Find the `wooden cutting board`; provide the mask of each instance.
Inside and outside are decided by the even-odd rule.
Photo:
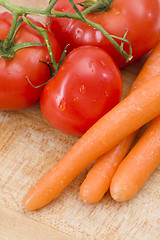
[[[132,199],[128,202],[120,203],[115,202],[108,192],[98,204],[87,204],[81,201],[79,197],[79,188],[90,166],[81,173],[62,193],[59,197],[47,206],[37,211],[29,212],[24,209],[22,205],[22,199],[31,186],[37,182],[67,151],[77,140],[77,138],[66,135],[52,128],[45,120],[42,115],[38,103],[27,109],[13,112],[1,111],[0,114],[0,194],[0,240],[60,240],[134,240],[156,240],[160,239],[160,191],[159,187],[160,173],[160,167],[155,171],[141,191]],[[145,57],[135,63],[123,69],[122,73],[124,84],[124,95],[126,94],[132,83],[143,65]],[[28,1],[19,0],[15,2],[30,6],[34,6],[45,7],[48,1],[41,0],[37,1],[32,0]]]

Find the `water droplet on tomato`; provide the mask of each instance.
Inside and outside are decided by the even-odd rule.
[[[64,70],[64,66],[61,66],[61,70]]]
[[[77,78],[79,75],[79,73],[74,74],[76,75]]]
[[[120,15],[120,11],[116,11],[115,14],[116,16]]]
[[[79,40],[81,37],[83,33],[83,30],[78,28],[76,31],[76,35],[75,36],[76,40]]]
[[[62,31],[65,32],[67,30],[66,27],[62,27]]]
[[[102,36],[103,37],[102,33],[99,31],[97,31],[95,32],[96,36],[96,40],[99,44],[102,40]]]
[[[77,34],[80,38],[81,34],[83,34],[83,30],[79,28],[76,30],[76,36]]]
[[[64,111],[66,108],[66,104],[64,100],[64,99],[63,97],[60,101],[60,102],[58,106],[60,110],[60,111]]]
[[[81,32],[78,28],[76,32],[78,34]]]
[[[65,12],[65,9],[63,8],[60,9],[61,12]]]
[[[86,87],[83,85],[81,85],[80,89],[80,93],[83,94],[87,93],[86,92]]]
[[[89,63],[89,67],[92,68],[93,66],[93,62],[94,64],[93,60],[90,60]]]
[[[79,102],[80,99],[77,97],[75,97],[74,100],[75,102]]]
[[[102,60],[101,63],[103,66],[107,66],[106,65]]]
[[[106,90],[104,93],[105,93],[105,97],[106,95],[108,98],[109,94]]]

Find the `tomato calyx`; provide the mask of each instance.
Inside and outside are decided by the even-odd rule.
[[[3,48],[4,41],[0,40],[0,58],[5,58],[3,59],[9,60],[13,58],[18,50],[29,47],[38,46],[46,46],[46,44],[32,42],[26,43],[12,43],[10,47],[10,48],[4,51]]]
[[[39,46],[46,46],[46,44],[33,42],[19,43],[15,43],[14,40],[15,36],[23,21],[23,19],[22,17],[18,20],[19,15],[16,13],[14,13],[13,16],[12,25],[10,31],[8,35],[4,41],[0,40],[0,57],[5,59],[8,60],[12,59],[15,55],[18,50],[28,47]],[[24,18],[26,15],[27,14],[24,14]]]
[[[7,9],[11,12],[13,17],[12,22],[11,28],[9,33],[5,40],[0,42],[0,57],[8,60],[14,57],[15,53],[19,50],[23,48],[37,46],[47,46],[48,48],[52,64],[54,67],[56,71],[57,69],[57,64],[54,59],[52,52],[52,51],[48,38],[46,29],[39,27],[34,24],[28,19],[26,18],[27,14],[37,14],[48,15],[55,4],[57,0],[54,0],[50,1],[49,5],[44,9],[26,7],[20,6],[10,2],[11,1],[5,0],[0,0],[0,5]],[[27,43],[14,43],[14,39],[17,32],[23,21],[24,21],[33,28],[44,37],[46,44],[40,43],[31,42]]]
[[[77,4],[85,8],[86,9],[90,8],[89,9],[89,12],[101,12],[109,10],[111,7],[113,0],[97,0],[95,1],[88,0],[78,3]],[[88,12],[87,10],[86,12]]]
[[[45,85],[52,79],[56,76],[57,72],[64,61],[66,57],[67,49],[67,48],[69,45],[70,44],[66,45],[66,46],[62,53],[59,61],[57,67],[57,71],[53,71],[52,64],[51,62],[47,62],[40,60],[38,61],[42,62],[42,63],[47,65],[50,71],[50,79],[46,82],[40,85],[36,86],[33,85],[28,77],[26,75],[27,80],[32,87],[35,88],[39,88]]]

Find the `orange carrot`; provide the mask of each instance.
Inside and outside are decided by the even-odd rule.
[[[116,171],[115,175],[114,175],[112,180],[110,189],[111,195],[116,201],[126,201],[133,197],[142,187],[146,182],[153,171],[157,168],[160,163],[160,116],[154,119],[151,124],[140,139],[132,149],[127,156],[121,163]]]
[[[152,51],[142,68],[140,72],[132,86],[132,91],[138,88],[143,84],[150,80],[151,77],[160,75],[160,40]]]
[[[60,161],[28,192],[23,201],[24,207],[29,210],[32,210],[40,208],[46,205],[59,195],[63,190],[81,171],[97,158],[114,147],[124,138],[160,114],[160,77],[155,77],[136,90],[134,91],[99,120],[80,138]]]
[[[109,189],[111,180],[117,168],[120,163],[124,158],[128,152],[130,147],[132,144],[136,135],[137,131],[127,137],[114,148],[110,151],[106,153],[98,158],[93,166],[88,173],[80,188],[80,192],[79,194],[81,199],[86,202],[90,203],[94,203],[100,201],[108,190]],[[136,89],[146,82],[150,80],[150,78],[159,74],[160,74],[160,41],[152,51],[139,74],[136,79],[131,88],[129,93],[133,92]]]
[[[95,163],[88,173],[86,178],[81,185],[80,190],[80,198],[85,202],[90,203],[94,203],[100,201],[104,195],[108,190],[109,189],[111,180],[119,164],[124,158],[128,152],[137,132],[134,132],[122,140],[117,146],[97,159]]]

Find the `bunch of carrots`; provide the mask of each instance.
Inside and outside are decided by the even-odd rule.
[[[95,160],[94,164],[80,188],[80,196],[83,201],[90,203],[94,203],[100,201],[109,188],[112,197],[117,201],[126,201],[133,197],[142,187],[146,182],[152,173],[160,163],[160,41],[150,55],[136,79],[131,89],[125,99],[124,99],[109,112],[98,121],[80,138],[66,154],[26,195],[23,201],[24,207],[30,211],[41,208],[50,202],[60,194],[63,190],[80,172]],[[149,126],[142,136],[132,148],[131,147],[139,128],[150,122]]]

